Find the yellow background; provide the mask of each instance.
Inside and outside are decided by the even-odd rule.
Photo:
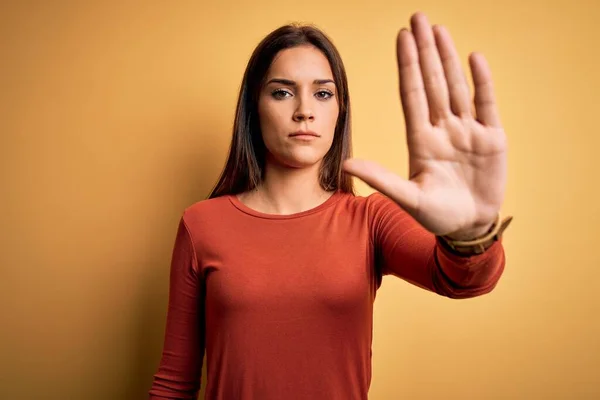
[[[395,35],[417,9],[450,29],[465,65],[469,51],[483,51],[492,67],[500,110],[509,139],[509,179],[504,213],[516,216],[505,239],[508,264],[501,282],[492,295],[460,302],[439,297],[387,276],[375,302],[372,399],[600,399],[600,265],[599,94],[600,1],[411,1],[259,1],[245,2],[124,2],[4,1],[0,7],[0,312],[0,399],[131,400],[145,398],[160,357],[168,291],[168,267],[178,218],[185,207],[207,196],[224,163],[230,139],[237,91],[250,53],[266,33],[289,21],[311,22],[324,29],[338,46],[348,71],[352,101],[355,156],[377,160],[406,177],[407,158],[395,63]],[[358,185],[360,195],[371,193],[366,185]]]

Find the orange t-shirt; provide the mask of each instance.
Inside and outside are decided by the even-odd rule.
[[[483,254],[469,257],[454,256],[440,246],[434,235],[426,230],[389,198],[377,192],[365,197],[338,191],[317,208],[290,215],[263,214],[247,207],[233,194],[194,203],[185,210],[179,224],[172,257],[168,311],[162,357],[150,391],[150,399],[196,399],[199,390],[203,357],[207,356],[206,400],[367,400],[371,377],[371,356],[373,304],[384,275],[393,275],[431,291],[453,298],[473,297],[492,291],[504,270],[505,258],[501,242],[497,242]]]

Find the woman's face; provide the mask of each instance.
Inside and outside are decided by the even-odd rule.
[[[332,145],[339,110],[336,87],[328,60],[322,52],[313,46],[301,46],[283,50],[277,54],[271,65],[259,97],[258,111],[263,140],[268,151],[268,161],[292,168],[306,168],[320,163]],[[302,133],[309,133],[309,135],[294,136]]]

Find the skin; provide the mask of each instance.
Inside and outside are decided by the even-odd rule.
[[[328,60],[321,51],[309,45],[283,50],[276,56],[267,74],[266,83],[260,93],[258,106],[262,137],[268,151],[265,168],[265,178],[263,184],[255,191],[242,194],[238,197],[248,206],[262,212],[272,214],[292,214],[313,208],[326,200],[332,193],[324,191],[318,183],[318,171],[324,157],[332,145],[336,123],[339,112],[336,87]],[[309,141],[301,140],[289,135],[300,130],[314,132],[320,136]]]
[[[402,27],[397,37],[397,56],[401,102],[406,124],[406,138],[409,156],[409,179],[401,177],[372,161],[354,159],[346,160],[343,165],[344,170],[392,199],[428,230],[437,235],[447,235],[455,239],[468,240],[481,236],[490,228],[503,203],[506,183],[507,167],[507,149],[506,136],[499,117],[490,69],[483,55],[476,53],[469,54],[469,63],[475,91],[472,103],[470,90],[455,47],[448,30],[439,24],[432,27],[424,13],[414,13],[410,19],[410,29]],[[269,150],[274,152],[267,164],[267,180],[257,191],[263,194],[263,202],[256,201],[254,205],[268,211],[296,212],[311,208],[323,201],[323,191],[318,189],[317,158],[325,154],[327,148],[319,145],[309,149],[290,144],[283,139],[283,132],[294,124],[291,120],[294,111],[306,114],[313,111],[314,119],[308,119],[306,123],[325,133],[333,130],[333,109],[323,107],[309,96],[309,82],[324,76],[326,68],[316,69],[318,56],[311,62],[304,58],[308,53],[289,52],[299,57],[279,58],[273,65],[273,69],[283,67],[277,62],[286,61],[283,71],[301,82],[301,96],[277,105],[261,100],[265,119],[279,127],[265,130],[265,140],[271,143]],[[276,108],[281,112],[276,119],[270,111]],[[315,68],[301,74],[304,68]]]

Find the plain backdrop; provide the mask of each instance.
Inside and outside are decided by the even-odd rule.
[[[268,1],[5,1],[0,9],[0,399],[132,400],[145,398],[160,358],[167,303],[169,262],[179,217],[184,208],[206,197],[222,169],[230,141],[235,104],[244,69],[254,47],[270,31],[287,22],[308,22],[324,29],[338,47],[347,68],[352,102],[355,157],[377,160],[403,177],[408,175],[404,123],[399,100],[394,36],[415,11],[424,11],[432,22],[448,26],[466,69],[469,51],[483,51],[492,69],[500,111],[509,140],[509,179],[503,214],[515,217],[504,238],[508,266],[496,290],[484,297],[459,301],[439,297],[392,277],[385,277],[375,303],[372,399],[591,399],[600,397],[599,247],[600,231],[599,78],[600,1],[342,0]],[[358,182],[358,193],[366,196],[373,190]]]

